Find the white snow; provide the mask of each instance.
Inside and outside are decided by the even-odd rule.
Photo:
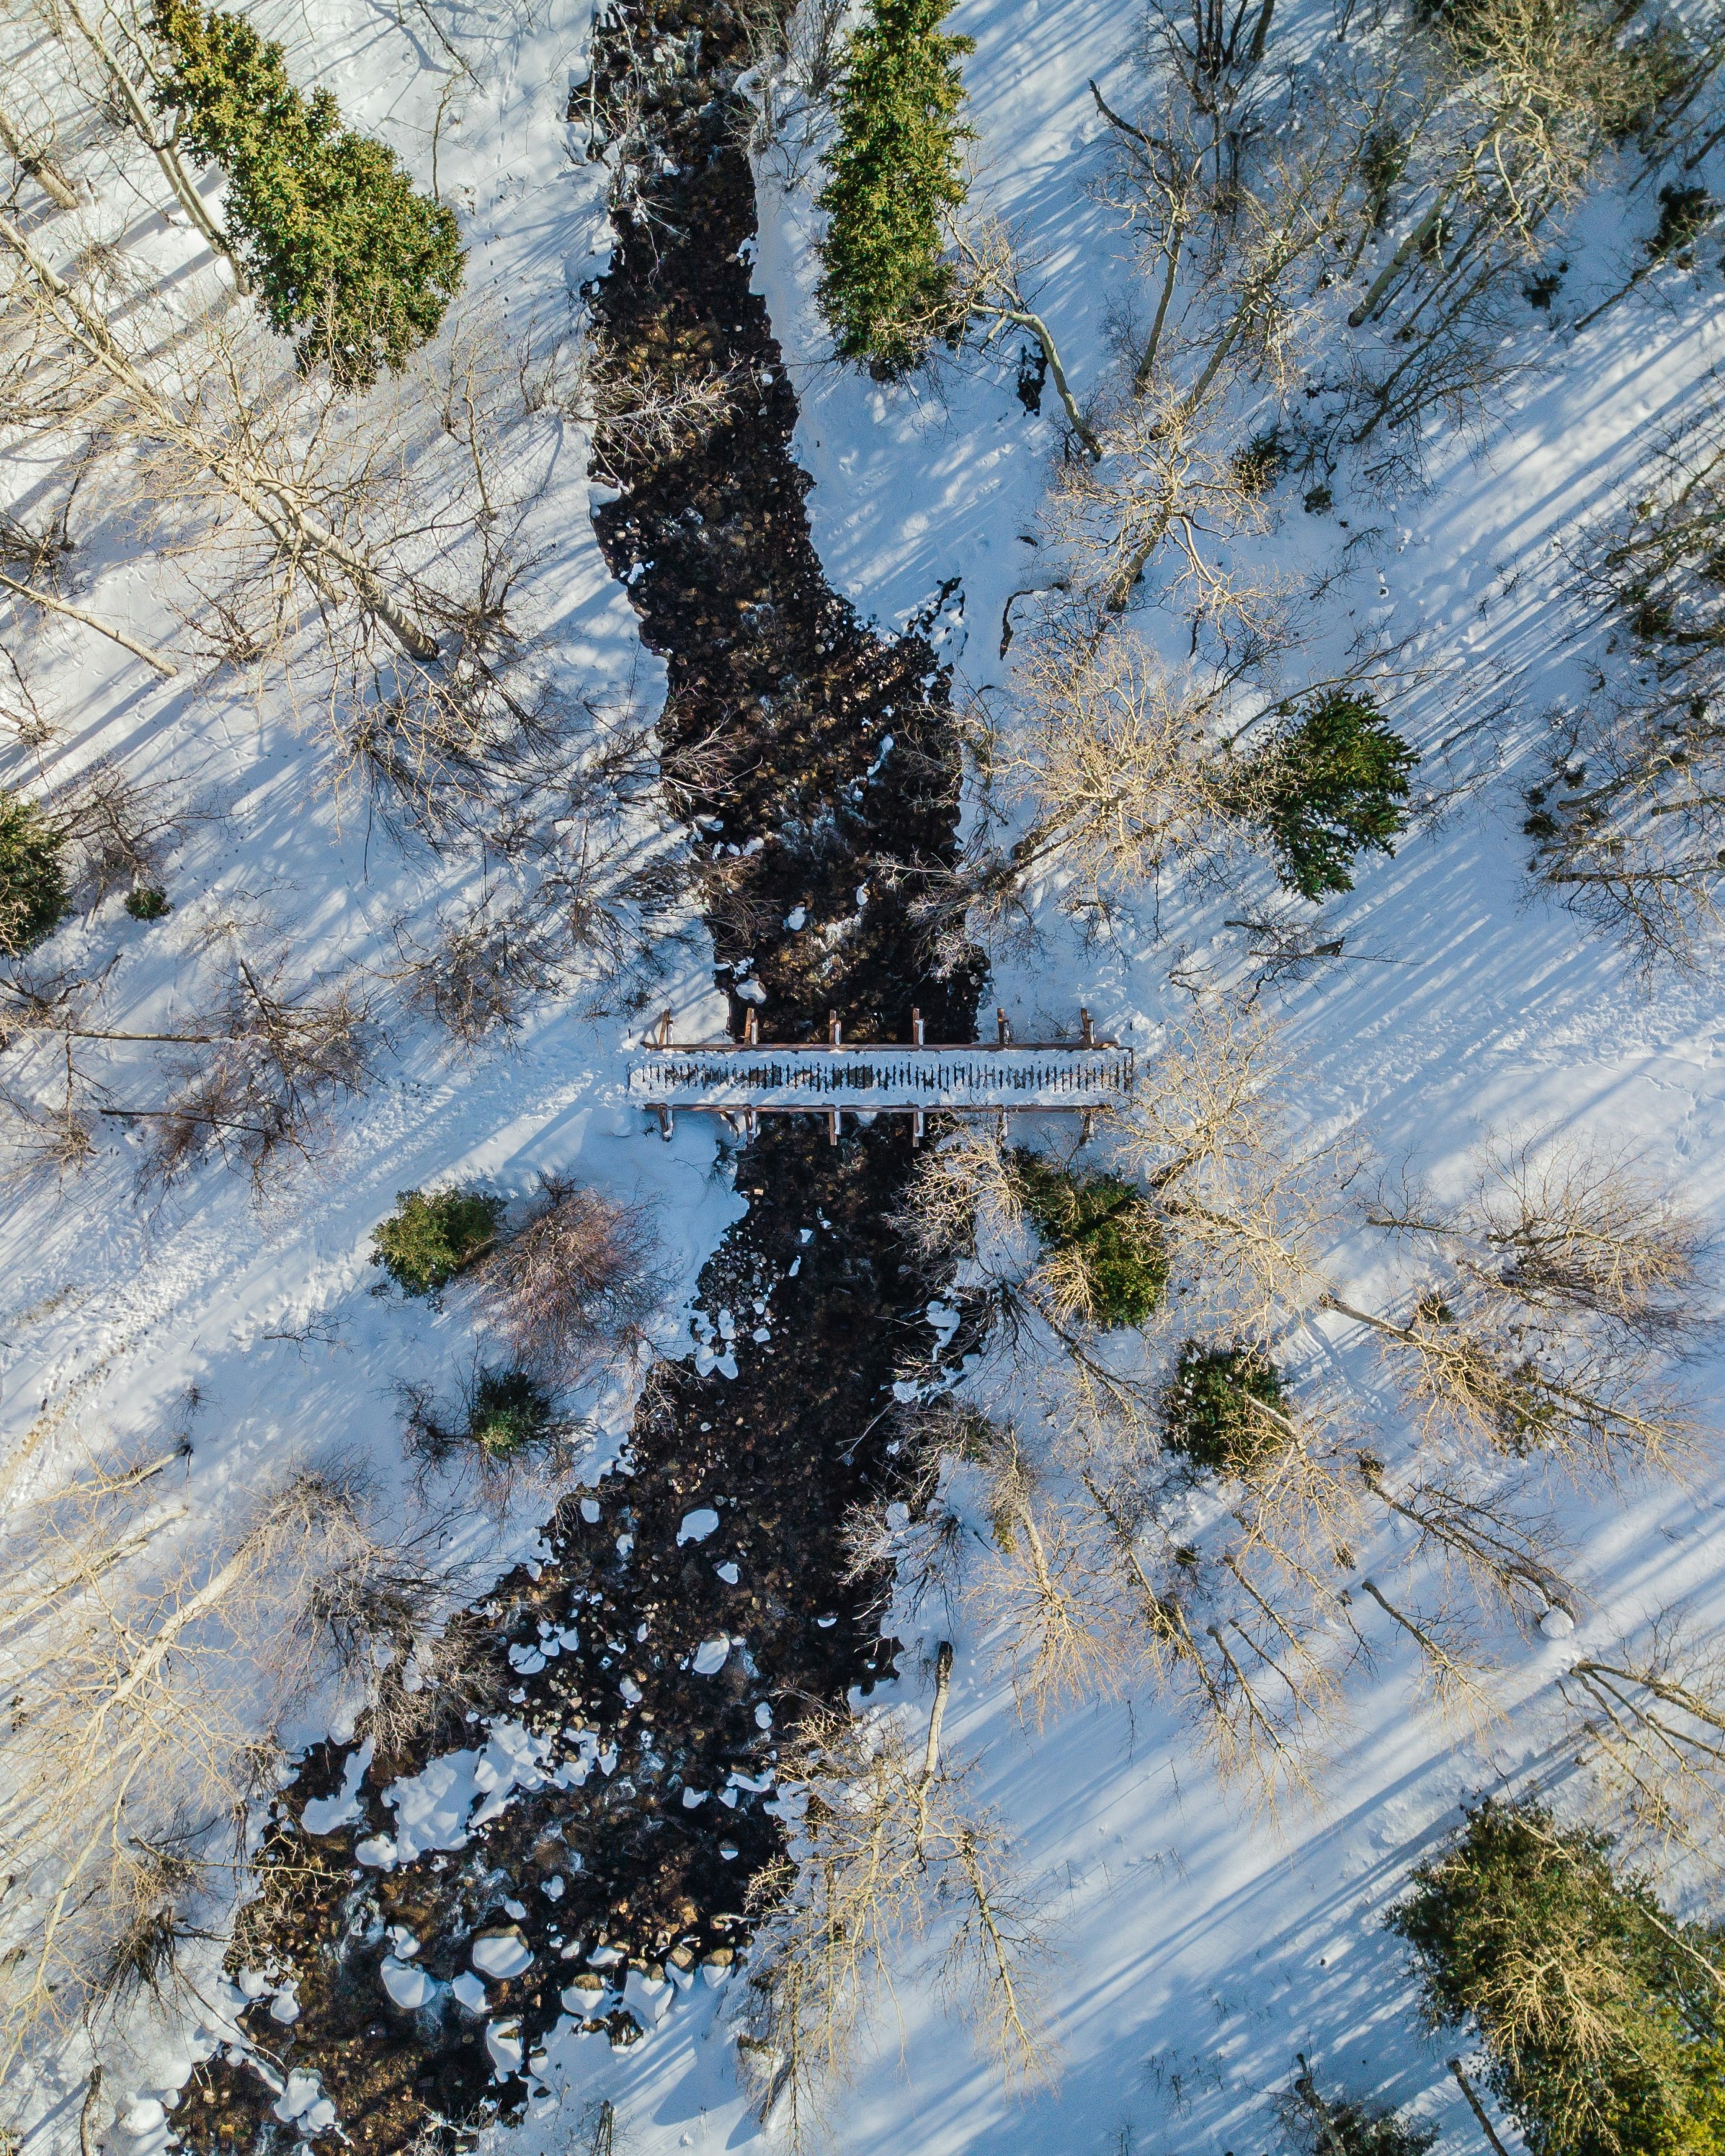
[[[402,1962],[392,1955],[386,1955],[379,1964],[380,1979],[388,1995],[397,2006],[409,2011],[426,2005],[436,1994],[439,1988],[436,1980],[423,1968]]]
[[[720,1516],[715,1509],[704,1507],[689,1512],[683,1517],[676,1537],[678,1545],[691,1542],[699,1543],[714,1532],[720,1524]]]
[[[518,1931],[511,1930],[478,1933],[471,1943],[470,1957],[475,1969],[488,1979],[504,1979],[517,1976],[531,1966],[534,1957],[527,1943]]]
[[[1042,2001],[1058,2078],[1013,2102],[942,2016],[932,1972],[907,1969],[841,2108],[844,2145],[936,2156],[1270,2149],[1296,2049],[1358,2097],[1415,2103],[1458,2156],[1478,2140],[1380,1920],[1409,1868],[1458,1818],[1458,1804],[1517,1774],[1549,1738],[1553,1683],[1573,1657],[1676,1602],[1720,1621],[1725,1542],[1707,1493],[1628,1487],[1609,1506],[1563,1501],[1589,1596],[1579,1625],[1557,1609],[1506,1654],[1502,1724],[1477,1736],[1445,1728],[1411,1705],[1404,1665],[1387,1649],[1327,1772],[1329,1807],[1255,1821],[1218,1787],[1153,1697],[1077,1709],[1026,1727],[988,1669],[987,1636],[928,1606],[887,1613],[911,1676],[873,1696],[923,1712],[913,1672],[942,1636],[959,1649],[945,1742],[1010,1831],[1046,1938]],[[1339,913],[1351,947],[1381,957],[1280,993],[1314,1116],[1443,1183],[1486,1128],[1591,1130],[1633,1146],[1725,1224],[1725,1048],[1717,968],[1648,993],[1568,917],[1529,899],[1515,827],[1549,707],[1585,693],[1558,548],[1725,352],[1717,297],[1681,286],[1618,309],[1518,383],[1481,451],[1435,434],[1429,494],[1355,526],[1361,608],[1481,680],[1522,677],[1503,772],[1465,808],[1368,869]],[[76,1472],[88,1446],[141,1447],[184,1425],[187,1387],[200,1392],[174,1545],[187,1559],[227,1533],[281,1463],[357,1451],[396,1517],[412,1514],[393,1389],[469,1367],[475,1328],[459,1291],[438,1307],[371,1295],[370,1233],[400,1189],[465,1178],[523,1192],[554,1169],[654,1209],[677,1310],[738,1204],[701,1118],[648,1140],[624,1101],[625,1016],[578,992],[532,1012],[517,1038],[459,1056],[423,1021],[399,1019],[380,1085],[341,1113],[331,1160],[285,1177],[263,1207],[214,1166],[167,1200],[144,1202],[120,1141],[82,1178],[10,1197],[0,1229],[0,1358],[8,1466],[34,1493]],[[105,755],[184,788],[197,811],[167,865],[175,913],[146,932],[108,902],[57,931],[44,963],[110,976],[115,1009],[134,1027],[182,1007],[228,919],[292,942],[306,968],[391,963],[396,921],[424,927],[461,895],[464,872],[340,814],[279,690],[254,703],[151,680],[103,643],[61,623],[31,630],[30,660],[62,733],[49,753],[54,783]],[[1016,401],[1012,350],[896,388],[831,367],[813,306],[810,198],[767,196],[755,269],[796,388],[814,536],[831,580],[868,614],[896,624],[958,576],[937,633],[963,691],[986,701],[1009,678],[997,645],[1007,595],[1034,579],[1031,530],[1057,434]],[[432,124],[449,84],[456,117],[439,135],[439,184],[462,215],[473,294],[510,315],[553,314],[601,259],[603,172],[568,157],[557,108],[571,71],[584,72],[588,0],[557,0],[471,19],[476,81],[425,66],[418,32],[349,0],[267,1],[258,19],[427,177]],[[1105,377],[1129,244],[1096,194],[1101,127],[1086,80],[1129,103],[1141,13],[1132,0],[961,0],[949,26],[978,40],[966,68],[981,182],[1036,261],[1037,293],[1081,391]],[[628,2052],[560,2032],[546,2072],[571,2100],[495,2143],[524,2156],[567,2147],[578,2102],[603,2091],[639,2156],[749,2140],[731,2050],[715,2033],[730,1969],[707,1964],[687,1999],[630,1971],[624,1994],[654,2037]],[[1224,950],[1224,910],[1184,896],[1160,919],[1132,906],[1089,942],[1045,904],[1034,953],[996,952],[993,992],[1027,1036],[1087,1002],[1105,1029],[1147,1050],[1186,1003],[1167,965]],[[656,701],[663,680],[592,539],[583,444],[557,442],[528,596],[570,676],[600,695]],[[507,1724],[384,1792],[393,1829],[359,1841],[358,1861],[378,1868],[449,1849],[550,1774],[551,1742]],[[132,2156],[153,2156],[192,2065],[181,2030],[146,2039],[132,2085],[110,2090]],[[77,597],[153,639],[172,631],[153,566],[94,554],[77,562]],[[495,1576],[530,1545],[543,1508],[495,1523],[471,1505],[451,1512],[452,1554]],[[686,1038],[723,1029],[706,950],[691,946],[655,991]],[[75,2148],[78,2075],[20,2086],[18,2125],[46,2151]],[[587,1474],[608,1467],[634,1409],[634,1372],[586,1403],[599,1435]],[[1277,544],[1313,567],[1350,537],[1296,511]],[[275,2108],[308,2133],[329,2122],[317,2077],[292,2071]],[[379,1980],[407,2010],[436,1991],[398,1939]],[[735,1378],[734,1320],[695,1343],[696,1368]],[[353,1763],[341,1791],[307,1808],[316,1833],[357,1816]],[[244,1971],[238,1989],[294,2021],[293,1988]],[[326,1735],[352,1703],[311,1702],[290,1745]],[[567,1784],[619,1763],[593,1744],[556,1771]],[[488,2025],[498,2070],[521,2062],[518,2027]],[[486,2010],[485,1984],[464,1970],[450,1990],[470,2014]],[[733,1642],[702,1641],[691,1667],[716,1675]],[[938,1301],[926,1313],[943,1346],[958,1312]],[[683,1353],[685,1320],[666,1317],[659,1345]]]

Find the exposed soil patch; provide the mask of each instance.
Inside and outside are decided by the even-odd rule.
[[[630,2041],[660,1983],[711,1982],[747,1936],[748,1881],[778,1844],[771,1784],[777,1738],[810,1702],[831,1702],[890,1669],[894,1645],[876,1636],[875,1582],[845,1582],[840,1529],[850,1507],[893,1486],[893,1379],[931,1355],[926,1303],[941,1284],[917,1272],[890,1224],[911,1159],[903,1119],[827,1140],[823,1127],[774,1121],[736,1163],[750,1207],[702,1274],[700,1300],[716,1367],[661,1366],[638,1412],[624,1474],[563,1504],[547,1532],[551,1562],[504,1580],[476,1613],[516,1723],[541,1741],[533,1780],[462,1845],[382,1869],[356,1861],[355,1841],[395,1825],[381,1790],[421,1758],[373,1758],[360,1792],[366,1823],[317,1837],[300,1824],[305,1796],[340,1781],[340,1758],[312,1760],[280,1804],[234,1962],[295,1978],[299,2018],[284,2027],[261,2001],[248,2020],[276,2073],[316,2071],[351,2145],[388,2152],[519,2113],[542,2035],[570,2010]],[[802,507],[808,483],[788,452],[796,404],[744,259],[756,211],[731,88],[746,59],[737,22],[721,4],[631,6],[602,34],[598,110],[644,110],[652,141],[626,151],[645,181],[593,305],[613,382],[721,376],[728,386],[722,417],[669,449],[600,444],[623,493],[595,521],[670,677],[662,733],[667,777],[703,834],[696,865],[737,1031],[752,980],[768,1037],[805,1038],[837,1010],[850,1038],[903,1038],[915,1004],[934,1038],[971,1039],[983,966],[940,929],[955,846],[960,765],[944,678],[923,640],[878,639],[826,585]],[[274,2117],[275,2094],[249,2066],[223,2057],[200,2071],[174,2123],[193,2149],[271,2145],[307,2137]],[[467,2006],[449,1989],[486,1931],[517,1939],[493,1960],[531,1958]],[[389,1953],[438,1980],[424,2005],[394,2005],[379,1972]]]

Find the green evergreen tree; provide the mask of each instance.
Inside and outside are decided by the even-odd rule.
[[[1165,1389],[1161,1409],[1164,1443],[1204,1472],[1227,1477],[1246,1472],[1262,1458],[1278,1450],[1284,1441],[1283,1421],[1288,1411],[1281,1376],[1273,1361],[1250,1348],[1207,1348],[1199,1341],[1184,1342]]]
[[[200,166],[219,165],[228,175],[227,223],[273,329],[295,338],[302,366],[325,360],[342,384],[363,387],[435,333],[462,277],[465,258],[454,213],[416,192],[395,154],[382,144],[341,126],[337,100],[325,89],[305,98],[288,77],[281,46],[263,39],[244,16],[203,9],[187,0],[155,0],[152,24],[170,61],[156,95],[159,107],[177,113],[182,144]]]
[[[408,1295],[434,1294],[493,1245],[506,1206],[500,1196],[480,1191],[447,1188],[427,1194],[417,1190],[398,1193],[395,1213],[379,1224],[373,1235],[374,1260]]]
[[[552,1432],[554,1419],[551,1398],[532,1377],[517,1369],[482,1369],[476,1374],[469,1400],[468,1439],[493,1458],[501,1458],[531,1449]]]
[[[47,935],[66,910],[67,891],[60,861],[61,841],[37,803],[21,794],[0,788],[0,955],[17,957]]]
[[[879,379],[897,379],[920,364],[937,337],[956,336],[964,319],[955,269],[943,252],[943,213],[965,200],[960,146],[973,132],[956,118],[965,96],[957,60],[975,48],[973,40],[941,31],[953,0],[871,0],[868,20],[850,35],[837,105],[839,140],[824,162],[830,177],[817,201],[831,219],[819,250],[824,272],[817,297],[841,357],[866,365]]]
[[[1370,696],[1335,690],[1318,697],[1295,725],[1252,761],[1242,776],[1240,809],[1268,833],[1283,886],[1312,901],[1354,888],[1351,866],[1358,851],[1368,847],[1389,855],[1408,819],[1409,775],[1418,764],[1417,754],[1394,732]]]
[[[1166,1248],[1154,1212],[1141,1191],[1130,1183],[1105,1172],[1087,1173],[1060,1167],[1026,1149],[1014,1154],[1014,1172],[1044,1250],[1060,1258],[1064,1287],[1089,1321],[1106,1329],[1142,1324],[1162,1299],[1168,1276]]]
[[[1559,1825],[1540,1804],[1486,1803],[1474,1812],[1455,1845],[1413,1872],[1413,1893],[1387,1919],[1419,1956],[1430,2016],[1440,2024],[1474,2023],[1486,2047],[1492,2087],[1519,2123],[1533,2156],[1718,2156],[1725,2148],[1725,2051],[1717,1933],[1666,1918],[1644,1880],[1615,1870],[1607,1835]]]

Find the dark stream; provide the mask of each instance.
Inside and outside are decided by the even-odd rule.
[[[373,1758],[360,1792],[367,1821],[316,1837],[299,1820],[305,1799],[338,1784],[346,1756],[325,1747],[279,1801],[262,1859],[264,1892],[246,1913],[233,1961],[294,1974],[300,2011],[284,2027],[259,2003],[248,2024],[271,2071],[316,2071],[350,2148],[393,2152],[425,2134],[449,2147],[526,2102],[525,2074],[495,2071],[485,2025],[516,2016],[527,2065],[572,1985],[619,2042],[639,2035],[622,1998],[626,1974],[726,1964],[747,1935],[749,1881],[780,1845],[769,1802],[777,1743],[799,1713],[890,1673],[895,1644],[877,1636],[880,1582],[844,1580],[840,1530],[850,1508],[894,1486],[893,1380],[932,1354],[926,1305],[943,1283],[919,1271],[891,1225],[912,1158],[904,1118],[847,1130],[835,1148],[820,1123],[772,1118],[735,1163],[748,1207],[701,1276],[699,1306],[733,1347],[735,1377],[663,1364],[642,1399],[621,1473],[562,1505],[547,1534],[552,1561],[511,1575],[461,1620],[493,1667],[505,1716],[552,1739],[544,1771],[603,1751],[580,1783],[524,1792],[460,1848],[379,1871],[357,1863],[354,1841],[394,1824],[381,1789],[424,1764],[424,1749]],[[613,267],[591,295],[603,364],[614,385],[725,377],[729,409],[671,448],[604,444],[622,496],[595,518],[601,543],[669,670],[662,763],[695,829],[701,900],[740,1033],[739,981],[759,981],[765,1038],[807,1038],[837,1012],[850,1039],[905,1039],[916,1004],[933,1039],[973,1039],[983,964],[940,929],[956,843],[961,767],[944,675],[921,638],[881,639],[829,588],[809,536],[805,476],[789,454],[796,402],[745,260],[757,210],[732,85],[747,59],[728,6],[642,2],[602,28],[593,105],[603,132],[633,93],[646,121],[624,156],[645,177],[632,208],[619,208]],[[240,2057],[201,2067],[173,2123],[193,2149],[281,2146],[302,2135],[273,2116],[274,2090]],[[534,1958],[470,2011],[446,1988],[469,1967],[475,1933],[514,1925]],[[444,1984],[417,2010],[392,2005],[378,1975],[395,1925],[420,1943],[416,1963]],[[707,1507],[721,1524],[700,1543],[677,1541],[685,1515]],[[725,1635],[723,1666],[697,1675],[693,1650]],[[548,1632],[579,1638],[533,1668]],[[436,1748],[485,1741],[476,1722]]]

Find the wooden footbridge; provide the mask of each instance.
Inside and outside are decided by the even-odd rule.
[[[922,1139],[926,1115],[1079,1114],[1086,1118],[1123,1098],[1133,1083],[1133,1050],[1096,1036],[1088,1010],[1081,1010],[1079,1038],[1071,1041],[1017,1043],[1004,1010],[999,1011],[994,1043],[927,1043],[920,1013],[912,1014],[912,1040],[900,1043],[846,1043],[836,1014],[830,1016],[824,1042],[768,1043],[760,1040],[756,1013],[749,1010],[744,1040],[687,1044],[670,1040],[670,1014],[662,1015],[654,1037],[639,1045],[629,1075],[629,1096],[657,1116],[662,1135],[670,1137],[678,1111],[720,1114],[751,1136],[762,1113],[813,1114],[824,1117],[830,1142],[837,1143],[843,1115],[907,1114],[913,1143]]]

